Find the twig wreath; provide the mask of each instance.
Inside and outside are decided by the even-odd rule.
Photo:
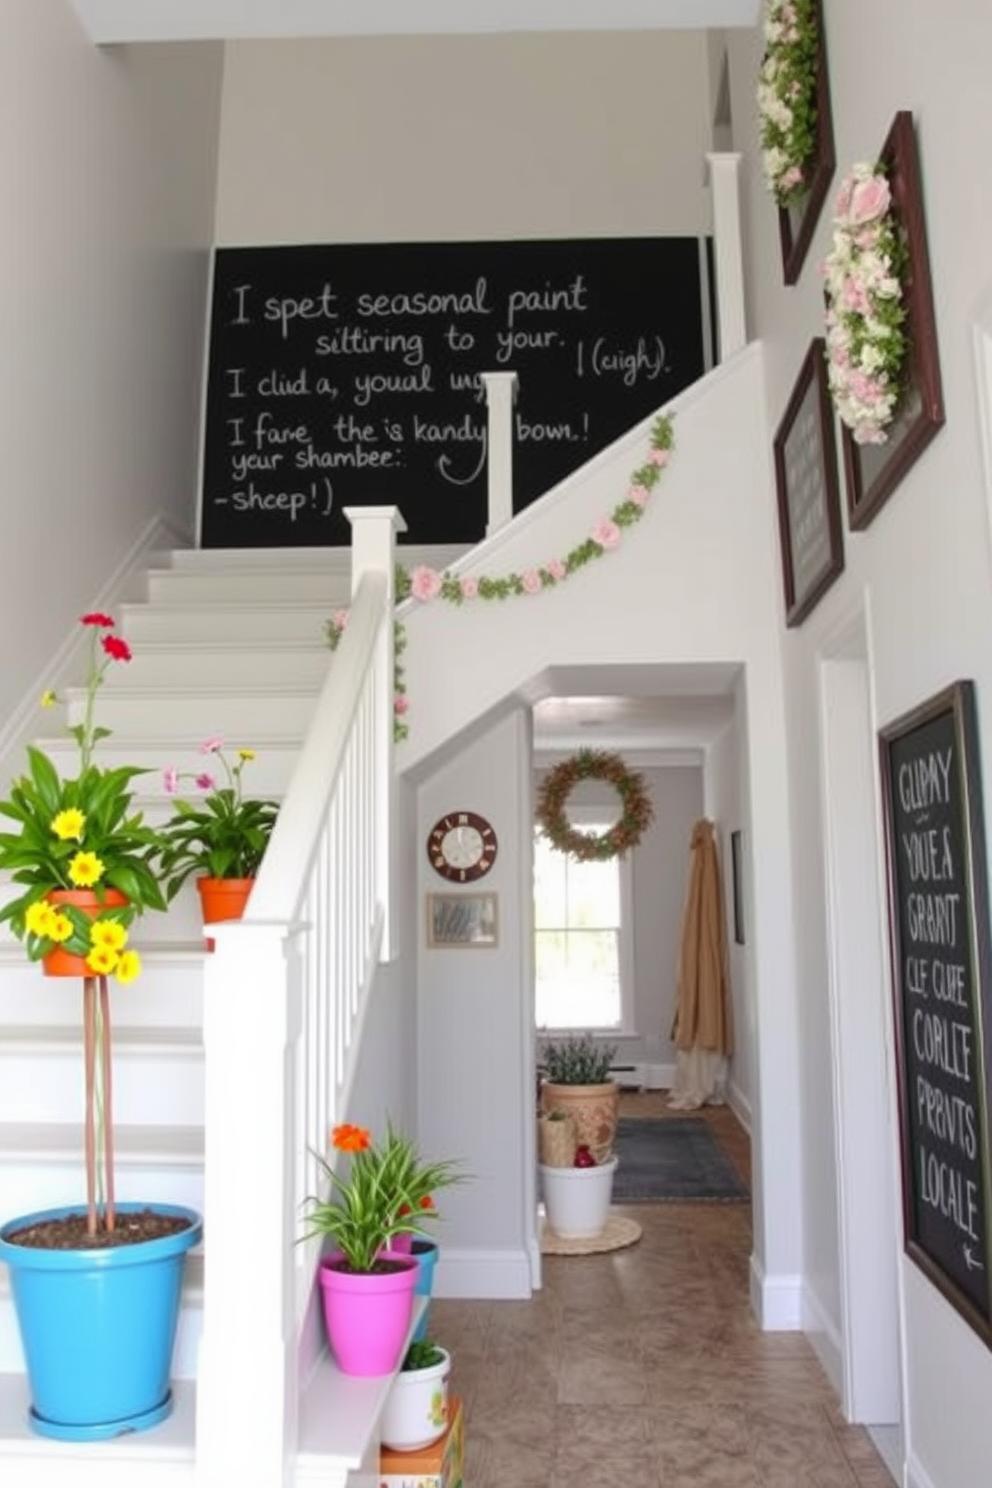
[[[619,754],[585,749],[551,769],[544,778],[538,794],[537,819],[542,833],[555,849],[580,861],[603,861],[623,856],[640,841],[642,835],[653,819],[654,811],[640,775],[628,770]],[[565,810],[569,796],[578,783],[587,780],[602,780],[612,784],[620,797],[623,811],[620,818],[608,831],[598,834],[587,833],[571,826]]]
[[[624,530],[635,525],[644,516],[649,496],[669,461],[674,445],[671,417],[659,416],[653,424],[647,460],[632,473],[625,498],[594,525],[589,535],[569,551],[564,558],[499,577],[473,575],[461,577],[422,565],[410,570],[397,563],[395,570],[395,600],[398,605],[409,597],[425,603],[438,598],[459,607],[467,602],[503,600],[513,596],[532,596],[559,585],[590,562],[621,545]],[[406,645],[406,633],[401,621],[395,621],[394,740],[399,743],[408,737],[409,730],[405,718],[409,708],[401,657]],[[326,624],[325,633],[329,648],[336,651],[348,620],[349,610],[340,608]]]

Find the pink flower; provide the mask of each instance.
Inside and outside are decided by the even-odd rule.
[[[621,543],[621,530],[611,518],[603,518],[596,525],[591,534],[592,540],[605,550],[614,549]]]
[[[852,193],[850,203],[850,218],[853,223],[865,223],[877,219],[887,211],[891,200],[891,193],[887,180],[880,176],[873,176],[867,180],[856,183]]]
[[[642,485],[638,484],[634,484],[629,489],[627,495],[629,500],[638,506],[643,508],[648,502],[650,493],[648,489]]]
[[[163,773],[163,787],[165,792],[171,795],[176,793],[179,787],[179,773],[175,766],[168,766]]]
[[[394,713],[399,716],[405,715],[408,711],[409,707],[408,698],[402,694],[397,694],[394,699]]]
[[[349,609],[345,608],[340,608],[333,613],[332,620],[332,624],[337,631],[343,631],[348,623],[349,615]]]
[[[198,774],[195,778],[195,783],[198,788],[205,791],[213,789],[215,782],[215,778],[207,772]]]
[[[461,579],[460,584],[461,593],[464,600],[468,600],[475,599],[478,595],[478,580],[474,577],[466,577]]]
[[[650,453],[648,458],[650,463],[660,467],[666,466],[670,457],[670,450],[662,448],[654,448]]]
[[[836,219],[845,219],[849,213],[855,183],[852,177],[848,177],[843,182],[835,204],[834,214]]]
[[[801,168],[797,165],[792,165],[783,173],[779,180],[779,188],[787,191],[800,184],[803,178]]]
[[[562,560],[556,559],[550,562],[547,566],[548,572],[555,581],[561,581],[565,579],[567,575],[567,571],[565,563]]]
[[[442,582],[439,574],[433,569],[424,564],[413,569],[410,574],[410,586],[413,597],[423,602],[431,600],[437,596],[440,591]]]
[[[540,592],[542,588],[542,580],[539,571],[533,568],[525,571],[521,576],[521,584],[525,593],[530,594],[535,594]]]

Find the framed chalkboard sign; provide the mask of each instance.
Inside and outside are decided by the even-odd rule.
[[[887,846],[891,954],[897,1047],[905,1249],[915,1262],[992,1348],[992,1223],[989,1168],[990,956],[984,823],[973,683],[962,680],[882,730],[879,736]]]
[[[823,338],[812,340],[774,440],[774,451],[785,606],[787,626],[798,626],[844,569],[844,557],[837,459],[825,366]]]
[[[667,238],[412,244],[353,244],[220,248],[215,251],[203,442],[200,538],[202,547],[348,546],[351,538],[343,507],[394,503],[406,520],[405,543],[472,543],[485,536],[487,520],[487,411],[481,372],[517,373],[513,459],[514,508],[517,512],[702,375],[711,358],[704,331],[705,255],[697,238]]]

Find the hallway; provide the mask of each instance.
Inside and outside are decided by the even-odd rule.
[[[544,1287],[530,1302],[434,1301],[430,1333],[453,1352],[452,1383],[466,1406],[466,1488],[678,1488],[893,1488],[893,1481],[864,1430],[844,1424],[833,1393],[809,1344],[800,1334],[761,1334],[751,1318],[748,1299],[748,1261],[751,1245],[750,1206],[742,1203],[636,1204],[621,1210],[643,1225],[643,1238],[632,1247],[604,1255],[544,1258]],[[744,1175],[749,1178],[749,1140],[727,1107],[702,1112]],[[663,1093],[623,1097],[623,1114],[664,1115]]]

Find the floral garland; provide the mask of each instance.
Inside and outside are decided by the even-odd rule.
[[[891,192],[882,165],[856,164],[842,185],[834,213],[833,245],[823,267],[828,305],[825,319],[828,383],[837,412],[858,445],[886,443],[885,427],[891,422],[904,386],[908,341],[903,326],[906,318],[902,282],[907,260],[902,234],[891,212]]]
[[[559,585],[590,562],[619,547],[625,530],[635,525],[644,516],[650,495],[669,461],[674,445],[671,417],[659,416],[652,428],[648,459],[632,473],[626,497],[605,517],[599,520],[586,538],[559,560],[500,577],[474,576],[460,577],[422,565],[409,570],[398,564],[395,570],[395,597],[397,605],[410,596],[424,603],[437,599],[459,606],[475,600],[503,600],[512,596],[535,595]],[[401,657],[406,645],[406,629],[396,620],[394,634],[395,665],[394,682],[394,739],[399,743],[408,737],[409,730],[405,718],[409,708]],[[349,610],[340,608],[326,624],[325,633],[329,648],[336,650],[348,620]]]
[[[622,856],[639,842],[642,834],[652,821],[654,813],[640,774],[628,771],[620,755],[586,749],[550,770],[543,780],[538,796],[537,819],[543,834],[555,849],[581,861],[603,861]],[[567,799],[578,782],[590,779],[607,781],[615,787],[621,799],[622,811],[620,819],[603,834],[586,833],[571,826],[565,811]]]
[[[817,80],[820,41],[814,0],[767,0],[764,24],[765,49],[757,90],[763,165],[767,183],[779,206],[786,208],[802,196],[807,188],[806,170],[817,149]]]

